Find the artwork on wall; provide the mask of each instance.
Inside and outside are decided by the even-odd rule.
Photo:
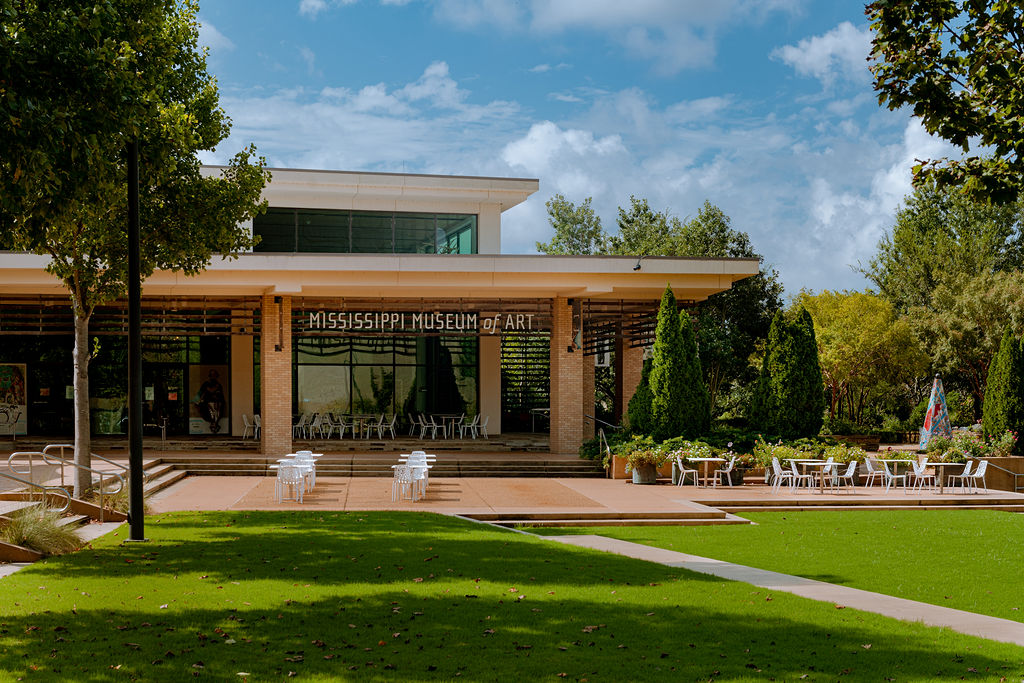
[[[192,365],[189,369],[189,395],[191,396],[189,408],[189,434],[230,434],[229,403],[229,395],[227,387],[222,383],[222,378],[230,378],[230,368],[226,365]]]
[[[15,364],[5,363],[0,365],[0,434],[7,435],[27,435],[27,364]]]

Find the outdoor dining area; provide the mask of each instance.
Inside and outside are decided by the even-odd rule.
[[[784,485],[790,493],[811,492],[852,492],[858,487],[869,489],[877,486],[887,492],[895,488],[902,488],[904,493],[931,491],[941,494],[946,492],[966,494],[988,492],[986,478],[988,461],[944,462],[931,462],[927,459],[883,458],[868,456],[863,461],[837,462],[830,457],[826,459],[801,457],[780,459],[772,456],[770,469],[765,472],[765,481],[771,488],[773,495],[779,493]],[[675,456],[673,479],[678,486],[689,484],[699,487],[733,486],[733,473],[737,465],[738,456],[724,457],[693,457]]]
[[[363,439],[395,439],[397,431],[407,426],[409,437],[439,439],[489,439],[488,429],[489,415],[476,415],[437,413],[411,413],[407,415],[407,422],[399,425],[399,414],[378,413],[374,414],[336,414],[329,412],[300,413],[294,419],[292,429],[294,438],[309,439]],[[243,414],[244,438],[259,438],[262,426],[259,414]]]
[[[292,500],[302,503],[305,494],[312,491],[316,483],[316,462],[322,455],[306,450],[302,450],[287,455],[268,467],[276,472],[275,497],[278,503],[288,500]]]

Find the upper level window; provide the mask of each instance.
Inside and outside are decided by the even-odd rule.
[[[261,239],[253,251],[260,252],[341,253],[403,253],[442,254],[447,253],[476,254],[477,215],[449,214],[321,210],[286,208],[269,208],[266,214],[255,217],[253,224],[254,234]]]

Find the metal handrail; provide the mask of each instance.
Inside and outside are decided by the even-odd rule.
[[[64,488],[57,486],[47,486],[30,481],[5,472],[0,472],[0,476],[27,486],[39,489],[44,493],[49,493],[61,496],[65,499],[65,504],[57,511],[64,512],[69,508],[71,503],[71,495]],[[44,496],[42,504],[46,505],[46,500]]]
[[[596,416],[588,415],[584,414],[584,418],[592,421],[596,424],[600,424],[613,430],[620,430],[624,428],[620,425],[616,425],[605,421],[595,417]]]
[[[608,472],[608,476],[611,476],[610,465],[612,461],[612,456],[610,446],[607,441],[603,428],[599,428],[598,431],[597,437],[599,441],[599,445],[604,456],[603,460],[606,460],[608,464],[606,468]]]
[[[73,460],[65,459],[63,453],[65,448],[74,448],[73,444],[48,444],[41,450],[44,457],[44,462],[51,464],[60,464],[58,463],[53,463],[47,460],[46,456],[58,458],[62,463],[75,464]],[[106,457],[95,453],[90,453],[90,459],[97,459],[119,468],[126,473],[129,471],[129,467]],[[53,456],[50,452],[51,449],[57,449],[61,449],[59,456]],[[61,484],[64,485],[63,472],[63,468],[61,471]],[[96,472],[103,472],[99,470],[93,470]]]
[[[65,491],[64,465],[70,465],[81,471],[89,471],[90,483],[91,488],[93,474],[99,475],[96,484],[96,490],[99,494],[100,522],[104,521],[104,512],[106,508],[106,498],[118,494],[124,490],[125,482],[124,478],[120,473],[103,471],[88,467],[49,452],[49,448],[61,448],[62,454],[64,448],[69,447],[69,444],[54,444],[45,446],[43,451],[32,451],[14,452],[8,458],[8,468],[18,474],[28,474],[30,479],[34,479],[33,468],[33,462],[34,456],[40,456],[44,463],[59,466],[60,470],[61,484],[59,488]],[[29,468],[28,472],[18,470],[15,466],[15,459],[19,456],[27,456]],[[127,471],[128,468],[107,458],[94,454],[90,455]],[[107,490],[107,484],[116,477],[117,489]]]

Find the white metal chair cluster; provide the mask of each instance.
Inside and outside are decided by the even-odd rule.
[[[410,454],[401,454],[398,465],[393,465],[392,501],[407,499],[415,501],[425,496],[429,479],[429,471],[436,460],[436,456],[422,451],[414,451]]]
[[[315,454],[307,450],[295,452],[279,460],[277,464],[269,467],[278,471],[275,486],[275,493],[277,502],[282,502],[286,500],[294,500],[301,503],[306,492],[312,491],[316,482],[316,459],[320,458],[322,454]],[[291,497],[287,496],[285,492],[291,492]]]
[[[379,439],[385,438],[385,434],[389,434],[391,439],[396,437],[395,431],[398,415],[394,414],[389,417],[386,413],[375,415],[348,415],[344,414],[334,415],[328,412],[310,414],[302,413],[293,425],[293,438],[308,439],[312,438],[329,439],[336,433],[339,439],[344,439],[347,432],[353,438],[371,438],[375,432]]]
[[[790,461],[790,469],[783,468],[778,459],[773,457],[770,478],[773,493],[778,492],[784,482],[795,490],[802,486],[809,489],[814,486],[824,489],[852,491],[857,483],[857,461],[849,462],[844,473],[839,473],[839,463],[834,463],[831,458],[822,465],[818,473],[801,473],[796,461]],[[865,474],[864,487],[871,487],[877,482],[885,485],[885,492],[894,486],[903,486],[905,495],[912,490],[938,489],[936,475],[928,469],[929,464],[926,458],[921,462],[907,461],[913,467],[910,472],[900,474],[890,470],[888,463],[868,457],[864,462]],[[968,460],[961,474],[948,477],[952,488],[960,488],[962,492],[977,492],[980,488],[987,492],[986,475],[988,461],[982,461],[972,473],[972,462]]]
[[[253,414],[252,416],[242,413],[242,419],[244,427],[243,438],[247,438],[251,437],[257,440],[260,436],[261,428],[261,418],[259,414]]]
[[[478,414],[467,422],[465,414],[457,416],[431,415],[427,413],[415,414],[409,413],[408,417],[409,421],[409,436],[415,436],[418,431],[420,439],[424,439],[429,431],[431,439],[436,439],[439,431],[443,438],[455,438],[456,432],[460,439],[464,438],[468,433],[471,438],[476,439],[480,437],[489,438],[487,428],[489,417]]]

